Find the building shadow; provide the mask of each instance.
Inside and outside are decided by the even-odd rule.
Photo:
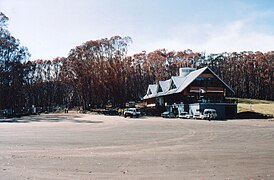
[[[243,112],[237,113],[236,119],[268,119],[273,118],[273,115],[267,114],[263,114],[251,111],[245,111],[247,112]]]
[[[103,121],[98,121],[80,120],[78,119],[82,117],[81,116],[75,115],[70,115],[56,114],[52,113],[54,114],[47,114],[42,116],[38,115],[24,116],[20,117],[6,118],[0,118],[0,123],[23,123],[42,122],[64,122],[81,123],[103,123]]]

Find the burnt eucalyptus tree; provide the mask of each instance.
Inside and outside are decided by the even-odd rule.
[[[127,37],[114,36],[109,39],[104,39],[93,41],[88,41],[77,47],[71,50],[67,59],[64,63],[62,70],[62,77],[67,82],[67,86],[73,89],[73,100],[75,105],[81,105],[85,109],[96,106],[102,106],[110,102],[119,105],[122,101],[123,97],[121,93],[124,89],[124,82],[125,78],[124,75],[125,68],[123,62],[125,60],[128,46],[131,41],[131,38]]]
[[[23,91],[25,71],[22,62],[24,62],[28,59],[30,55],[26,47],[20,45],[20,41],[11,35],[7,28],[7,24],[9,19],[4,13],[0,12],[0,109],[7,108],[16,108],[20,107],[24,105],[24,93]]]
[[[229,85],[234,89],[237,97],[250,98],[259,99],[274,100],[274,96],[271,89],[273,89],[274,81],[273,82],[274,70],[274,55],[273,51],[265,53],[259,52],[246,51],[242,52],[225,53],[217,54],[212,54],[207,57],[208,65]]]
[[[68,104],[67,100],[67,96],[66,88],[60,77],[61,68],[65,59],[64,57],[58,57],[51,60],[43,60],[29,61],[28,63],[24,63],[30,70],[25,78],[26,78],[26,83],[28,94],[28,100],[29,104],[41,107],[48,107],[64,105]]]

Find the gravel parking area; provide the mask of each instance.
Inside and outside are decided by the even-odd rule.
[[[166,119],[158,117],[126,118],[115,116],[111,116],[71,113],[67,114],[43,114],[39,116],[33,116],[16,119],[6,119],[0,122],[0,169],[1,179],[105,179],[235,179],[274,179],[274,120],[239,120],[217,121]]]

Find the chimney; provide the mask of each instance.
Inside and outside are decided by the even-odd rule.
[[[183,68],[179,68],[179,76],[181,77],[185,77],[191,72],[196,70],[196,68],[192,68],[184,67]]]

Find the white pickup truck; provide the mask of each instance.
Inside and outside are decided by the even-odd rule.
[[[132,117],[130,118],[134,117],[138,117],[142,114],[135,108],[128,108],[124,110],[124,114],[123,112],[125,118],[128,117]]]
[[[213,119],[217,119],[217,114],[215,109],[205,109],[203,113],[201,118],[204,119],[208,119],[209,120]]]
[[[205,119],[209,120],[213,119],[217,119],[217,114],[215,109],[204,109],[203,113],[197,112],[194,114],[193,118],[196,119]]]

